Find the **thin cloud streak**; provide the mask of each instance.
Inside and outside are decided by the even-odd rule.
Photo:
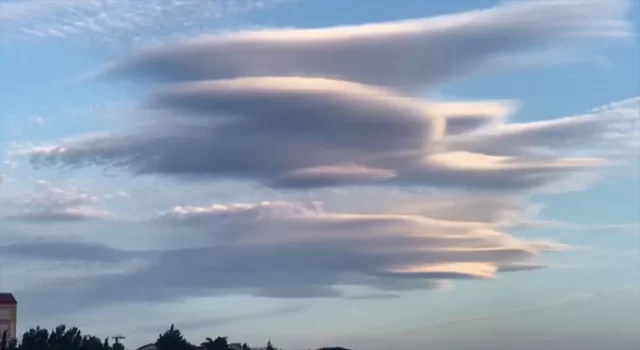
[[[489,314],[479,316],[460,319],[436,324],[425,327],[425,328],[429,329],[445,327],[447,328],[451,327],[462,326],[479,322],[503,317],[504,316],[519,314],[525,314],[536,313],[562,306],[586,301],[594,298],[594,294],[590,293],[583,293],[581,294],[577,294],[564,297],[530,307],[518,308],[513,308],[504,310]]]
[[[74,186],[66,188],[60,188],[49,182],[40,179],[36,186],[35,191],[12,197],[0,197],[0,203],[4,206],[0,219],[28,223],[46,223],[75,221],[96,220],[117,219],[116,215],[107,210],[95,206],[102,202],[114,199],[123,199],[129,196],[123,192],[115,194],[96,195]]]

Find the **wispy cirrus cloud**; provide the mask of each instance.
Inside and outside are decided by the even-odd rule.
[[[72,0],[48,0],[44,1],[40,0],[23,0],[19,1],[5,1],[0,4],[0,18],[3,22],[20,21],[49,14],[65,8],[77,6],[80,7],[85,6],[92,1]]]
[[[169,36],[203,31],[210,27],[212,21],[228,16],[266,8],[296,0],[270,0],[266,1],[252,0],[214,0],[210,1],[194,0],[153,0],[147,1],[119,0],[12,0],[0,3],[0,18],[3,22],[2,39],[48,38],[53,39],[84,39],[88,42],[92,41],[112,45],[135,45]]]

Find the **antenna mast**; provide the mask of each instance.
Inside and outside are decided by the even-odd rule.
[[[119,344],[119,341],[123,339],[126,339],[126,337],[121,335],[116,335],[112,337],[115,341],[116,344]]]

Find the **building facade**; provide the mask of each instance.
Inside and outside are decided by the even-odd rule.
[[[11,293],[0,293],[0,337],[6,330],[10,339],[17,337],[16,331],[17,323],[17,301]]]

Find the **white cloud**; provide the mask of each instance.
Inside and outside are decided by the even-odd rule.
[[[7,220],[36,223],[76,221],[103,219],[112,219],[116,217],[112,212],[95,207],[107,197],[94,195],[85,190],[71,186],[67,188],[59,188],[49,182],[42,180],[37,183],[36,190],[30,193],[25,193],[18,196],[2,198],[3,211],[1,218]]]

